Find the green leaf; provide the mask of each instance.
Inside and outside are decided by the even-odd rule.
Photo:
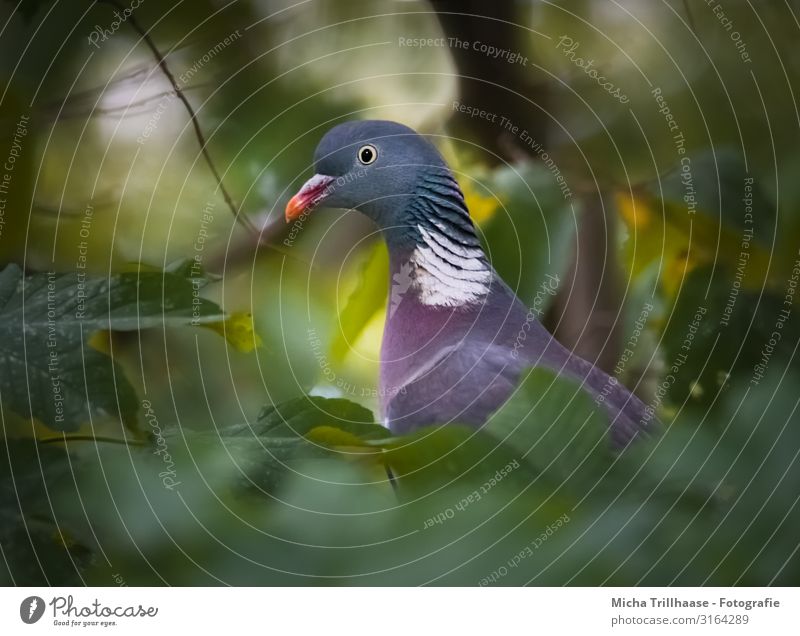
[[[216,304],[199,297],[191,283],[181,276],[158,272],[123,273],[107,278],[92,278],[80,273],[39,273],[26,277],[16,265],[9,265],[0,274],[0,393],[4,406],[24,416],[37,418],[51,428],[64,431],[75,430],[93,414],[116,416],[131,425],[139,406],[135,392],[113,359],[87,346],[93,332],[103,330],[129,331],[161,326],[210,323],[223,319],[224,314]]]
[[[503,481],[504,485],[514,482],[518,485],[528,483],[532,467],[521,461],[519,452],[512,447],[503,445],[486,433],[469,427],[451,424],[424,428],[405,436],[389,440],[383,444],[385,461],[396,478],[402,493],[412,492],[418,497],[434,492],[463,480],[487,483]]]
[[[248,437],[241,434],[236,426],[213,433],[190,431],[171,431],[164,436],[170,454],[169,459],[175,463],[176,480],[185,483],[181,476],[201,465],[218,487],[226,489],[255,489],[261,492],[273,492],[289,471],[288,464],[302,460],[330,457],[332,453],[328,448],[311,442],[300,436],[291,437],[257,436]],[[153,469],[161,467],[157,461],[147,457]]]
[[[256,332],[252,314],[248,312],[234,312],[223,321],[210,323],[204,323],[203,326],[217,333],[226,339],[229,345],[237,351],[244,353],[248,353],[264,345],[260,337]]]
[[[710,266],[692,271],[682,288],[669,321],[663,328],[662,345],[667,368],[675,366],[674,381],[669,386],[668,396],[671,403],[678,405],[708,406],[715,402],[719,393],[726,390],[730,378],[742,374],[750,378],[761,374],[758,370],[769,347],[768,366],[779,367],[788,364],[798,366],[790,344],[800,340],[800,322],[794,312],[785,315],[784,297],[768,291],[733,290],[728,272],[723,268]],[[783,346],[770,347],[769,343],[776,331]]]
[[[72,484],[71,466],[66,451],[50,445],[41,445],[30,439],[0,441],[0,545],[3,557],[0,561],[0,585],[24,585],[81,584],[80,569],[89,563],[89,548],[74,541],[72,529],[65,526],[53,509],[53,501],[66,494],[60,488],[65,484]]]
[[[741,265],[740,254],[746,252],[745,275],[740,282],[743,288],[760,289],[767,280],[774,283],[783,264],[769,249],[776,215],[774,206],[768,201],[758,182],[748,172],[739,154],[726,149],[685,155],[686,162],[663,177],[631,192],[626,190],[617,192],[617,206],[627,226],[629,235],[626,244],[626,259],[632,274],[637,277],[651,267],[657,267],[663,290],[671,297],[678,292],[688,272],[711,264],[734,271]]]
[[[360,269],[355,287],[340,311],[330,347],[332,361],[342,362],[377,311],[385,310],[389,284],[389,270],[388,251],[383,240],[376,242],[365,259]]]
[[[494,267],[505,281],[512,287],[523,302],[545,311],[552,294],[542,289],[550,277],[560,277],[566,269],[576,221],[572,206],[572,198],[566,198],[548,169],[540,165],[524,164],[519,166],[501,168],[494,172],[488,180],[489,186],[502,203],[502,207],[493,215],[491,221],[482,227],[488,255]]]
[[[533,368],[521,383],[514,395],[490,418],[485,430],[520,452],[522,457],[539,471],[553,476],[560,481],[599,470],[613,459],[608,438],[608,421],[601,409],[578,384],[545,368]]]
[[[374,423],[372,412],[358,404],[342,398],[326,398],[318,396],[303,396],[277,405],[265,406],[254,424],[237,425],[228,430],[228,435],[251,436],[287,437],[305,436],[312,429],[322,426],[330,426],[353,434],[363,439],[379,439],[390,435],[386,428]]]
[[[186,258],[174,262],[167,265],[164,269],[164,271],[184,278],[193,281],[195,285],[204,286],[211,282],[217,282],[222,279],[222,275],[213,274],[206,271],[201,262],[194,258]]]
[[[679,166],[659,180],[650,183],[646,188],[653,196],[682,207],[685,215],[690,202],[696,205],[695,209],[717,224],[730,228],[741,230],[751,226],[753,221],[757,221],[756,236],[766,246],[770,244],[771,226],[776,217],[775,207],[767,198],[762,188],[749,171],[741,154],[731,147],[719,147],[686,155],[691,169],[692,184],[685,183],[686,172]],[[748,193],[754,217],[748,225],[745,219],[743,199]],[[750,186],[746,193],[746,185]]]
[[[49,3],[49,0],[23,0],[19,1],[5,0],[9,4],[16,4],[16,8],[22,16],[26,23],[30,23],[32,19],[38,13],[42,6]]]

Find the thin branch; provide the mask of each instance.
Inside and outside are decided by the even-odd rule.
[[[225,201],[236,221],[240,223],[256,236],[261,232],[244,216],[240,215],[238,207],[227,190],[208,150],[207,143],[195,112],[189,101],[184,94],[167,64],[165,59],[146,30],[140,25],[133,14],[129,13],[127,20],[134,30],[138,32],[154,56],[159,67],[172,86],[178,98],[183,104],[189,116],[197,138],[201,148],[201,152],[215,179]],[[96,0],[94,1],[108,4],[124,12],[125,8],[116,0]]]
[[[83,435],[75,435],[71,436],[64,435],[38,439],[39,444],[61,443],[74,442],[72,441],[83,442],[93,442],[110,443],[131,446],[148,446],[146,442],[134,440],[129,440],[117,438],[101,436]]]

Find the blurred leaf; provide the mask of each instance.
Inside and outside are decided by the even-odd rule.
[[[226,431],[229,436],[303,437],[313,429],[322,426],[329,426],[357,436],[361,439],[373,439],[390,436],[386,428],[374,423],[373,415],[369,410],[356,403],[340,398],[327,398],[316,396],[302,396],[277,405],[269,405],[264,407],[254,424],[247,423],[233,426]]]
[[[89,548],[74,539],[71,531],[57,523],[51,499],[61,492],[67,502],[66,484],[72,484],[71,466],[67,454],[63,449],[26,439],[0,441],[0,542],[3,557],[0,561],[0,584],[34,586],[58,584],[81,584],[81,571],[89,562]],[[73,496],[68,498],[72,504],[79,505]]]
[[[473,221],[479,225],[484,225],[492,220],[500,206],[500,201],[495,197],[490,194],[484,194],[473,179],[467,178],[461,178],[460,184],[468,210]]]
[[[459,483],[470,482],[484,483],[492,480],[501,471],[506,486],[511,482],[516,483],[517,487],[528,483],[531,468],[523,463],[516,449],[503,445],[486,433],[462,426],[451,425],[427,427],[405,436],[383,442],[385,464],[389,466],[396,478],[400,492],[407,496],[422,497]]]
[[[223,428],[217,433],[186,431],[173,431],[165,435],[176,477],[183,484],[183,479],[177,476],[192,470],[192,464],[200,458],[209,480],[217,487],[235,493],[243,489],[253,488],[262,493],[274,491],[289,471],[289,463],[300,460],[330,456],[331,451],[302,437],[242,436],[234,427],[230,432]],[[158,466],[154,460],[150,460],[151,470]]]
[[[51,0],[4,0],[9,4],[14,4],[16,9],[21,13],[26,22],[30,22],[33,17],[37,14],[42,6],[48,3]]]
[[[218,282],[223,278],[219,275],[210,273],[206,271],[201,262],[195,258],[186,258],[177,260],[164,268],[165,272],[179,276],[194,282],[196,286],[203,286],[210,282]]]
[[[175,275],[159,273],[118,274],[107,279],[90,277],[82,273],[40,273],[25,277],[17,265],[9,265],[0,274],[0,384],[5,406],[24,416],[34,417],[55,430],[74,430],[93,413],[117,416],[130,426],[134,423],[138,405],[135,392],[114,360],[100,351],[86,346],[94,332],[112,330],[137,330],[150,327],[220,320],[223,315],[218,306],[196,296],[190,282]]]
[[[367,254],[358,274],[354,289],[342,307],[337,317],[337,324],[334,328],[334,334],[330,347],[333,362],[341,363],[352,349],[353,345],[376,313],[385,309],[389,284],[389,268],[388,251],[383,241],[376,241]]]
[[[363,440],[352,433],[333,426],[317,426],[308,431],[305,436],[309,440],[315,443],[330,447],[367,447]]]
[[[613,458],[608,439],[608,421],[600,407],[594,404],[589,394],[573,381],[544,368],[533,368],[523,380],[515,393],[491,418],[485,430],[517,450],[525,460],[541,472],[552,475],[559,481],[567,480],[578,474],[599,473]]]
[[[747,252],[747,275],[742,282],[751,289],[760,289],[769,274],[775,276],[774,267],[770,272],[769,238],[775,218],[774,207],[769,203],[754,178],[750,177],[739,155],[730,151],[706,152],[685,156],[687,170],[677,168],[661,179],[636,190],[631,198],[630,192],[618,192],[616,198],[617,206],[630,234],[625,247],[631,275],[638,277],[655,262],[659,265],[661,286],[669,297],[674,297],[687,275],[697,267],[715,263],[733,270],[740,265],[740,252]],[[747,219],[744,200],[747,194],[751,209]]]
[[[201,288],[212,282],[218,282],[223,278],[219,275],[207,272],[200,261],[194,258],[182,258],[173,262],[162,268],[143,262],[132,262],[128,263],[121,269],[121,273],[154,273],[158,274],[165,273],[179,277],[192,282],[195,289]]]
[[[741,374],[752,378],[756,373],[756,366],[762,363],[765,350],[774,332],[780,328],[780,342],[797,342],[800,337],[800,325],[795,315],[781,317],[784,310],[784,298],[767,291],[734,290],[722,270],[717,269],[712,279],[711,267],[694,270],[684,283],[669,321],[663,331],[662,342],[664,357],[669,369],[674,380],[669,386],[668,396],[673,404],[711,405],[720,392],[727,389],[730,378]],[[770,347],[768,365],[784,365],[794,363],[791,348]]]
[[[758,181],[753,177],[740,153],[730,147],[717,147],[685,155],[691,170],[687,178],[687,171],[679,167],[666,174],[662,179],[650,183],[645,187],[651,195],[671,203],[684,206],[684,212],[692,202],[698,211],[727,228],[742,230],[753,225],[746,222],[743,200],[748,191],[753,215],[758,222],[757,227],[762,230],[770,229],[776,218],[775,207],[767,198]],[[761,231],[758,238],[764,245],[768,245],[767,234]],[[685,182],[690,177],[692,182]]]
[[[569,197],[565,198],[549,170],[542,165],[528,163],[496,170],[487,180],[487,186],[503,203],[488,223],[481,225],[490,261],[502,278],[513,288],[524,303],[532,305],[548,276],[561,276],[566,269],[576,221]],[[553,296],[545,293],[545,301]],[[540,310],[545,311],[548,307],[541,305]]]
[[[252,314],[248,312],[234,312],[228,318],[223,321],[208,323],[202,325],[223,336],[230,345],[240,352],[247,353],[263,345],[261,338],[255,331]]]

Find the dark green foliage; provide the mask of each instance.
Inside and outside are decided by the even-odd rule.
[[[0,445],[0,552],[0,585],[76,585],[82,583],[82,571],[97,557],[73,533],[69,525],[55,510],[64,510],[80,504],[72,495],[73,468],[66,452],[60,448],[38,444],[31,440],[8,440]]]
[[[313,413],[320,409],[333,419],[367,416],[359,406],[340,400],[313,399],[315,409],[300,409],[298,400],[275,406],[250,429],[242,425],[203,434],[175,429],[164,437],[169,456],[156,454],[157,447],[130,448],[102,443],[76,463],[76,478],[87,512],[60,503],[75,500],[71,479],[51,491],[56,516],[76,532],[77,545],[100,543],[114,566],[96,558],[86,574],[90,583],[107,584],[114,571],[123,571],[128,584],[327,584],[647,584],[757,584],[797,582],[800,570],[791,542],[780,539],[800,522],[796,491],[800,428],[789,383],[777,388],[772,375],[759,389],[730,391],[713,415],[726,426],[716,439],[690,418],[679,418],[661,435],[612,455],[602,433],[605,423],[574,384],[537,369],[483,433],[457,427],[425,429],[409,437],[366,441],[367,449],[385,449],[379,456],[353,454],[354,447],[326,448],[298,435],[275,437],[262,425],[281,411],[298,430],[311,431],[320,421]],[[391,466],[396,486],[390,487],[383,465]],[[63,462],[63,453],[53,453],[50,461]],[[541,399],[529,416],[521,412]],[[175,479],[163,480],[168,469]]]
[[[113,358],[90,347],[89,340],[97,331],[129,331],[191,323],[202,324],[222,320],[224,316],[218,305],[194,296],[192,283],[182,275],[158,272],[130,272],[105,278],[88,276],[84,273],[40,273],[25,277],[17,265],[9,265],[0,274],[0,393],[5,408],[37,419],[55,430],[72,431],[97,414],[111,415],[132,424],[139,407],[134,390]]]

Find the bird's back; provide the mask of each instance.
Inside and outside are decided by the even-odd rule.
[[[646,429],[649,420],[647,407],[635,396],[603,371],[567,350],[538,322],[535,312],[529,311],[506,285],[495,275],[490,292],[483,302],[467,308],[430,307],[422,303],[411,293],[391,308],[385,331],[382,355],[382,399],[384,418],[394,432],[403,433],[430,424],[457,423],[480,426],[511,396],[525,369],[532,367],[544,367],[571,378],[596,399],[599,408],[604,408],[609,416],[612,441],[617,446],[624,446],[642,429]]]

